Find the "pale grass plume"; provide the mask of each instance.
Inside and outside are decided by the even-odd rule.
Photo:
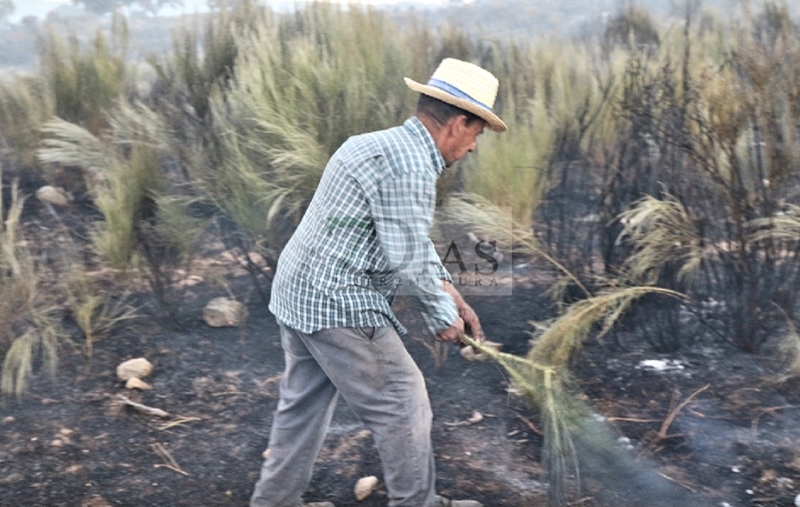
[[[795,242],[800,241],[800,206],[792,204],[785,204],[780,214],[753,220],[747,223],[746,227],[749,233],[749,240],[755,242],[771,241],[790,242]]]
[[[619,239],[628,239],[634,247],[634,252],[625,262],[624,271],[636,282],[648,284],[655,283],[662,268],[669,263],[680,264],[677,274],[678,281],[689,281],[700,267],[705,256],[702,239],[697,225],[681,202],[672,195],[666,194],[663,199],[648,196],[636,201],[630,209],[622,213],[619,218],[624,227]]]
[[[43,164],[57,164],[65,166],[73,166],[88,170],[105,170],[111,165],[113,157],[106,147],[102,140],[81,126],[58,118],[55,118],[42,126],[42,133],[46,136],[42,142],[42,146],[37,153],[37,160]]]
[[[566,367],[571,356],[580,349],[592,330],[599,324],[599,335],[606,334],[634,300],[647,294],[656,293],[682,298],[683,295],[674,291],[650,286],[609,287],[593,296],[570,305],[565,312],[554,321],[535,339],[534,344],[527,357],[535,362],[557,368]]]

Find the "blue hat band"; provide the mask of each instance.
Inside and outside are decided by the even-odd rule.
[[[457,98],[466,100],[490,112],[493,111],[491,107],[475,99],[468,94],[446,82],[432,78],[428,81],[427,85],[441,90]]]

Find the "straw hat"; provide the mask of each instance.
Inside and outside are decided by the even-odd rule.
[[[492,112],[498,89],[499,83],[495,76],[481,67],[457,59],[447,58],[442,61],[426,85],[418,83],[406,77],[405,82],[409,88],[417,92],[430,96],[474,114],[485,120],[488,124],[489,129],[499,132],[507,131],[507,127],[503,121]]]

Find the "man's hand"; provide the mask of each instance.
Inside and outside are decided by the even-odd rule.
[[[460,318],[457,320],[462,321],[462,333],[456,342],[460,341],[464,331],[464,326],[469,331],[472,338],[479,342],[485,341],[485,336],[477,314],[466,302],[454,286],[449,281],[443,281],[443,289],[454,299]],[[458,322],[445,331],[452,329]],[[453,341],[451,340],[442,340],[445,341]]]
[[[460,316],[452,325],[436,334],[436,339],[439,341],[456,343],[460,343],[465,331],[465,324],[463,319]]]

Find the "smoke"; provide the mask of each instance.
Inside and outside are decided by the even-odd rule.
[[[691,492],[670,481],[659,473],[656,464],[646,459],[637,458],[633,452],[621,446],[606,423],[600,417],[590,417],[579,420],[573,430],[572,437],[580,465],[581,480],[588,484],[592,485],[593,493],[602,505],[646,505],[652,507],[697,507],[714,505],[714,502],[698,493]]]

